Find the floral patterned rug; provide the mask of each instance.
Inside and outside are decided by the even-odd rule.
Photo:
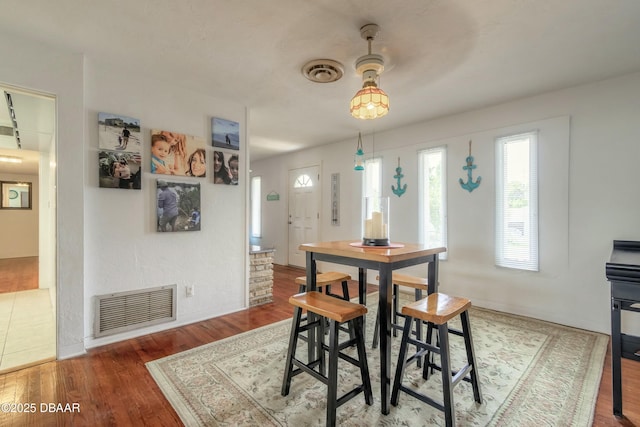
[[[454,388],[456,424],[462,426],[591,426],[608,340],[606,335],[473,307],[470,316],[483,397],[483,404],[475,404],[470,384],[463,381]],[[186,426],[325,426],[326,386],[308,375],[302,374],[292,378],[291,393],[284,398],[280,393],[291,321],[287,320],[147,363],[147,368]],[[370,349],[375,317],[369,314],[366,329],[368,348],[367,352],[374,397],[374,406],[367,406],[361,394],[337,409],[337,421],[340,426],[422,426],[445,425],[442,412],[402,392],[398,404],[386,417],[380,413],[379,386],[379,351]],[[422,380],[420,371],[413,365],[406,368],[405,381],[441,401],[441,380],[438,372],[427,381]],[[356,367],[340,361],[339,395],[351,389],[360,375]],[[451,336],[452,369],[462,366],[464,354],[462,338]],[[394,338],[392,375],[395,371],[400,337]],[[368,307],[377,307],[377,293],[368,296]]]

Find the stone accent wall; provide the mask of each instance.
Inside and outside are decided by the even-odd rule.
[[[250,253],[250,281],[249,285],[250,299],[250,306],[255,306],[274,301],[273,300],[273,251],[268,251],[264,252],[254,252]]]

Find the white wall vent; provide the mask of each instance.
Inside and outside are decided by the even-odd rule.
[[[137,329],[144,327],[176,320],[176,298],[177,284],[165,286],[96,296],[95,323],[94,337],[100,337]]]

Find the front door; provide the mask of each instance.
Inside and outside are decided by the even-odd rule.
[[[298,249],[300,244],[314,242],[318,241],[319,206],[320,191],[319,184],[319,166],[312,166],[305,168],[297,169],[289,171],[289,210],[288,215],[289,231],[288,260],[290,265],[304,267],[305,265],[305,252]]]

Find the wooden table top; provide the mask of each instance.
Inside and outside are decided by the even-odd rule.
[[[435,248],[420,244],[408,243],[402,243],[403,246],[398,248],[380,247],[363,247],[353,246],[354,240],[346,240],[342,241],[335,241],[300,244],[299,249],[304,251],[367,260],[388,263],[437,254],[447,250],[443,247],[437,247]]]

